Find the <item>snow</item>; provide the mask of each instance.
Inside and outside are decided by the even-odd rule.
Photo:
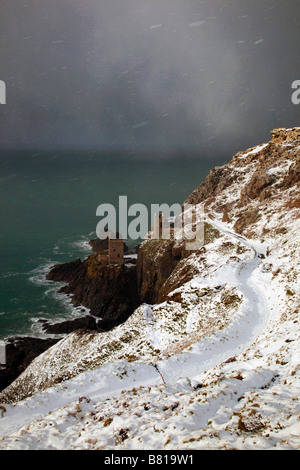
[[[36,359],[15,385],[17,391],[22,380],[34,382],[35,388],[30,389],[31,396],[14,403],[0,405],[0,449],[103,449],[122,450],[152,449],[181,450],[186,449],[287,450],[300,448],[299,361],[300,357],[299,320],[299,239],[300,227],[299,208],[285,209],[285,205],[295,193],[294,187],[265,203],[261,202],[261,218],[249,228],[250,235],[242,236],[234,231],[234,220],[224,224],[219,207],[213,207],[206,221],[221,235],[206,246],[206,253],[192,254],[185,260],[182,269],[193,269],[193,277],[169,294],[168,300],[156,305],[142,304],[126,322],[111,331],[100,335],[92,334],[80,337],[73,332]],[[248,155],[263,150],[265,143],[242,155],[231,167],[239,179],[237,185],[224,190],[220,196],[221,203],[238,200],[240,185],[249,179],[256,166],[249,163],[247,174],[242,174],[238,163]],[[287,172],[290,162],[283,161],[266,170],[280,180]],[[57,384],[59,373],[65,374],[67,379]],[[171,279],[181,275],[180,266]],[[256,207],[257,202],[250,202],[250,207]]]
[[[163,27],[162,26],[162,24],[154,24],[156,25],[151,25],[150,28],[151,30],[159,28]]]
[[[155,368],[151,365],[129,364],[108,364],[95,372],[89,371],[78,376],[69,382],[65,382],[57,387],[49,388],[43,393],[21,402],[16,406],[8,407],[7,413],[2,417],[1,423],[0,436],[4,433],[11,432],[41,417],[57,408],[61,408],[80,397],[83,391],[92,399],[97,400],[104,400],[115,395],[118,395],[121,391],[131,389],[135,386],[145,386],[148,384],[153,384],[161,383],[161,378]]]
[[[189,24],[190,27],[194,27],[203,26],[201,25],[205,24],[205,20],[200,20],[202,21],[193,22]]]
[[[253,149],[248,152],[243,154],[241,157],[244,158],[249,157],[247,156],[252,155],[258,153],[264,149],[268,144],[266,144],[268,143],[264,144],[254,147]]]
[[[227,328],[219,331],[214,335],[205,339],[204,341],[196,343],[188,353],[178,355],[174,355],[169,359],[159,365],[165,379],[174,382],[180,378],[183,370],[190,377],[194,377],[226,360],[230,356],[247,348],[263,329],[268,318],[268,309],[266,306],[266,301],[258,283],[251,279],[255,271],[261,263],[261,259],[257,256],[261,253],[266,251],[266,247],[258,243],[252,243],[246,239],[231,232],[226,228],[224,224],[218,221],[210,223],[224,233],[231,234],[233,239],[237,239],[253,250],[254,254],[253,260],[246,260],[241,267],[240,263],[233,263],[230,265],[226,265],[217,271],[214,281],[215,285],[221,284],[226,278],[226,283],[240,286],[244,299],[244,305]]]

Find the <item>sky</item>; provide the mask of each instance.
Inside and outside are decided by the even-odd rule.
[[[269,140],[272,128],[299,126],[300,105],[292,104],[292,83],[300,78],[299,46],[300,42],[300,0],[29,0],[28,0],[0,0],[0,79],[6,84],[6,104],[0,104],[0,149],[38,150],[81,149],[96,151],[119,151],[139,154],[145,152],[165,154],[179,152],[216,157],[228,152],[232,154]]]

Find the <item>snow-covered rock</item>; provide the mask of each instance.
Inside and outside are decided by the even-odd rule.
[[[169,284],[177,286],[161,304],[142,304],[125,323],[106,333],[86,332],[73,332],[33,361],[23,374],[0,395],[0,449],[273,449],[299,449],[300,419],[299,390],[300,329],[299,308],[299,180],[299,144],[289,140],[289,147],[283,142],[274,141],[237,154],[232,161],[216,172],[192,195],[193,203],[205,203],[206,222],[220,233],[198,253],[191,253],[174,271]],[[254,193],[247,199],[243,190],[259,169],[269,176],[267,191]],[[193,271],[193,277],[181,285],[175,281],[180,274],[182,266]],[[226,222],[222,221],[226,209]],[[206,194],[209,187],[211,198]]]

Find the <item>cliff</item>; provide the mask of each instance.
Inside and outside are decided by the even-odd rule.
[[[70,295],[72,303],[76,306],[82,305],[90,309],[90,315],[99,318],[96,324],[97,328],[102,329],[109,329],[125,321],[139,304],[139,298],[137,286],[136,268],[135,265],[111,265],[97,262],[97,254],[93,254],[83,261],[79,259],[71,262],[54,266],[47,275],[47,280],[66,283],[60,288],[60,292]]]
[[[194,267],[183,261],[190,256],[191,252],[185,250],[185,242],[170,240],[150,240],[142,243],[138,249],[137,267],[130,270],[114,266],[99,265],[94,254],[85,261],[78,260],[54,267],[48,275],[46,279],[68,283],[60,291],[72,296],[72,302],[77,306],[82,305],[90,309],[91,315],[103,318],[95,324],[90,317],[82,325],[94,329],[98,327],[109,329],[126,320],[138,305],[144,303],[159,303],[166,300],[171,291],[192,279],[196,272]],[[272,140],[264,145],[236,154],[230,163],[211,170],[205,180],[189,197],[185,202],[189,204],[197,204],[205,202],[205,207],[213,211],[223,211],[223,221],[228,222],[234,220],[234,230],[241,235],[251,226],[260,219],[259,210],[254,203],[257,199],[260,203],[266,202],[281,189],[288,189],[299,182],[299,153],[295,152],[295,147],[300,141],[300,128],[292,129],[276,129],[271,132]],[[204,232],[205,246],[221,235],[216,228],[206,222]],[[242,185],[238,197],[225,203],[225,198],[218,197],[235,186],[238,181]],[[291,162],[284,178],[280,178],[270,169],[287,161]],[[92,240],[90,243],[93,250],[98,251],[107,248],[107,240]],[[61,326],[61,332],[71,328],[71,324],[65,327]],[[242,177],[242,172],[246,168],[249,176]],[[75,321],[73,329],[82,326]],[[45,325],[50,333],[52,327]],[[300,202],[294,201],[289,204],[296,204]],[[198,253],[201,259],[201,249]],[[55,330],[59,331],[59,324]]]
[[[186,252],[181,244],[170,241],[147,241],[140,246],[135,281],[139,305],[125,321],[108,332],[78,330],[70,333],[34,360],[15,382],[0,394],[0,401],[5,409],[2,425],[0,448],[12,448],[49,445],[58,448],[62,438],[64,447],[80,449],[115,449],[146,448],[150,441],[152,448],[179,449],[241,449],[258,448],[295,449],[299,448],[299,328],[299,268],[300,198],[299,193],[300,147],[297,128],[273,131],[271,141],[236,154],[229,163],[211,171],[204,182],[192,193],[186,202],[205,203],[205,246],[195,252]],[[81,302],[94,281],[106,288],[105,282],[93,263],[75,261],[73,267],[76,274],[74,278],[62,269],[60,280],[76,286],[75,277],[81,280],[74,301]],[[111,281],[118,288],[116,280],[124,274],[115,272]],[[26,399],[26,407],[15,402]],[[36,402],[47,404],[42,406],[36,411]]]
[[[175,242],[170,240],[151,240],[141,244],[138,251],[137,274],[139,292],[141,303],[157,303],[160,296],[160,291],[163,285],[175,268],[177,264],[184,256],[183,249],[180,247],[175,247]]]
[[[193,253],[197,254],[201,259],[201,254],[205,252],[205,246],[202,249],[193,251],[186,250],[184,240],[150,240],[142,243],[138,251],[137,272],[138,288],[141,303],[158,303],[163,302],[171,291],[192,279],[196,272],[195,268],[184,261]],[[209,224],[205,222],[204,227],[204,245],[211,243],[216,238],[220,237],[220,232]]]

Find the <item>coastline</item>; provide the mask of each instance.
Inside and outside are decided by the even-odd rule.
[[[299,265],[299,138],[282,143],[276,141],[236,154],[228,165],[211,171],[205,181],[191,196],[195,203],[206,201],[203,248],[182,258],[183,252],[169,240],[149,240],[140,246],[136,265],[140,305],[126,322],[110,331],[98,334],[94,331],[80,330],[70,334],[34,360],[22,374],[0,394],[3,422],[1,445],[4,449],[19,448],[127,449],[149,445],[155,450],[163,444],[167,450],[195,448],[237,449],[258,448],[297,449],[299,431],[297,395],[299,387],[299,307],[297,295],[299,284],[297,269]],[[93,254],[84,261],[77,260],[54,267],[52,274],[66,284],[62,292],[71,294],[75,306],[82,297],[89,301],[89,295],[113,284],[126,270],[118,264],[110,270],[100,255]],[[126,428],[126,440],[118,439]],[[165,433],[165,441],[157,431]]]
[[[40,268],[35,269],[33,275],[28,279],[32,282],[47,287],[46,293],[52,292],[71,309],[70,315],[63,318],[38,318],[34,319],[34,329],[33,333],[10,335],[2,339],[6,347],[6,366],[0,369],[0,393],[24,371],[33,360],[52,346],[74,331],[81,330],[85,332],[93,331],[99,333],[109,331],[120,323],[118,318],[114,321],[110,322],[106,320],[103,322],[101,317],[92,315],[88,306],[80,303],[74,304],[72,292],[65,292],[69,282],[64,282],[59,279],[47,280],[51,273],[55,268],[66,267],[70,274],[74,268],[74,261],[57,264],[47,263]],[[74,242],[73,245],[82,247],[88,254],[83,260],[79,259],[75,260],[75,271],[71,276],[77,281],[76,265],[83,265],[85,261],[92,253],[96,253],[101,249],[106,247],[107,242],[102,240],[92,239],[94,240]],[[135,255],[127,255],[130,251],[126,245],[126,256],[129,263]],[[130,263],[131,272],[134,265]],[[72,318],[73,313],[76,312],[76,317]],[[59,249],[58,243],[54,249]],[[122,317],[121,322],[126,320]]]

